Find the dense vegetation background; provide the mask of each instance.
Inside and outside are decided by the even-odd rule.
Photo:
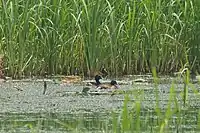
[[[114,75],[130,74],[134,74],[150,72],[153,66],[157,68],[158,72],[165,74],[170,72],[177,71],[185,65],[187,65],[194,71],[199,70],[200,60],[200,5],[200,0],[107,0],[70,0],[72,1],[62,0],[1,0],[0,3],[0,53],[4,55],[6,74],[10,76],[17,77],[24,75],[42,75],[45,71],[51,74],[72,74],[76,68],[82,73],[86,73],[90,70],[97,70],[104,66],[110,72]]]

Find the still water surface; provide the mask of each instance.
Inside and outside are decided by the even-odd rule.
[[[77,95],[72,92],[81,92],[82,86],[78,85],[74,86],[63,86],[51,83],[48,83],[48,88],[46,94],[43,96],[43,83],[37,82],[10,82],[1,84],[0,103],[0,132],[18,132],[22,133],[33,132],[82,132],[112,132],[113,128],[112,124],[114,120],[120,121],[120,118],[123,106],[124,94],[120,94],[112,95],[108,94],[102,95],[88,95],[90,96]],[[171,84],[162,84],[158,85],[159,105],[161,109],[162,117],[158,117],[156,110],[156,95],[154,85],[150,84],[135,84],[133,85],[124,85],[120,88],[125,91],[130,90],[134,90],[132,94],[129,95],[129,102],[128,107],[131,111],[135,102],[139,101],[138,94],[142,94],[140,117],[140,132],[158,132],[158,125],[164,118],[169,101]],[[168,125],[166,130],[170,132],[200,132],[199,122],[198,124],[200,114],[199,110],[200,106],[200,98],[198,93],[200,89],[198,84],[193,85],[196,89],[197,93],[196,94],[192,88],[189,88],[187,108],[183,108],[182,96],[183,94],[183,84],[176,84],[174,94],[176,97],[180,108],[176,111],[172,117],[167,121]],[[175,107],[174,103],[170,104],[171,108]],[[119,131],[121,126],[119,121],[118,127]],[[137,117],[133,115],[133,120]],[[20,88],[21,90],[17,89],[15,88]],[[182,110],[181,113],[178,111]]]

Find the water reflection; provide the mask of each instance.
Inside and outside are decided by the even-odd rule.
[[[17,132],[18,131],[23,132],[32,131],[36,132],[43,131],[54,131],[58,132],[71,131],[76,131],[78,130],[83,132],[92,131],[97,131],[105,129],[108,127],[111,127],[110,119],[106,113],[83,113],[79,114],[65,113],[45,113],[40,114],[40,113],[35,114],[35,113],[22,114],[4,113],[5,114],[0,114],[0,125],[1,131],[13,131]]]
[[[19,114],[11,113],[6,113],[0,114],[0,124],[1,132],[21,132],[19,133],[28,132],[112,132],[112,123],[114,119],[111,117],[116,116],[118,123],[119,122],[119,113],[112,115],[112,113],[108,113],[96,112],[91,113],[87,113],[36,113],[38,114],[32,113]],[[198,131],[197,125],[198,117],[198,110],[189,110],[181,112],[174,113],[174,115],[170,118],[168,122],[167,131],[173,132],[192,131]],[[156,112],[152,110],[153,111],[147,110],[142,110],[140,114],[140,130],[143,132],[155,131],[159,131],[159,123],[162,122],[163,118],[158,116]],[[117,127],[120,131],[120,122]],[[162,116],[164,117],[165,112],[162,112]],[[133,120],[136,116],[133,115]],[[132,123],[134,124],[134,119]]]

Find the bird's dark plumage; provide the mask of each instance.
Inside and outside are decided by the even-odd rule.
[[[90,84],[91,84],[98,87],[101,83],[100,82],[99,80],[103,78],[102,77],[98,75],[96,75],[95,78],[95,82],[90,82]]]

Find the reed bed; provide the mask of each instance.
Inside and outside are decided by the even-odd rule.
[[[59,0],[37,0],[33,1],[29,0],[25,1],[19,0],[1,0],[0,5],[0,45],[1,49],[0,54],[3,54],[5,58],[5,71],[8,76],[17,77],[36,75],[42,75],[46,72],[49,74],[72,74],[77,70],[82,74],[105,67],[113,75],[134,74],[151,72],[151,67],[156,67],[158,72],[165,74],[171,72],[177,71],[186,64],[194,71],[198,70],[200,63],[199,47],[200,37],[200,8],[199,10],[200,2],[197,0],[159,0],[155,1],[149,0],[132,0],[128,1],[118,0],[96,0],[92,1],[82,0],[65,1]]]

